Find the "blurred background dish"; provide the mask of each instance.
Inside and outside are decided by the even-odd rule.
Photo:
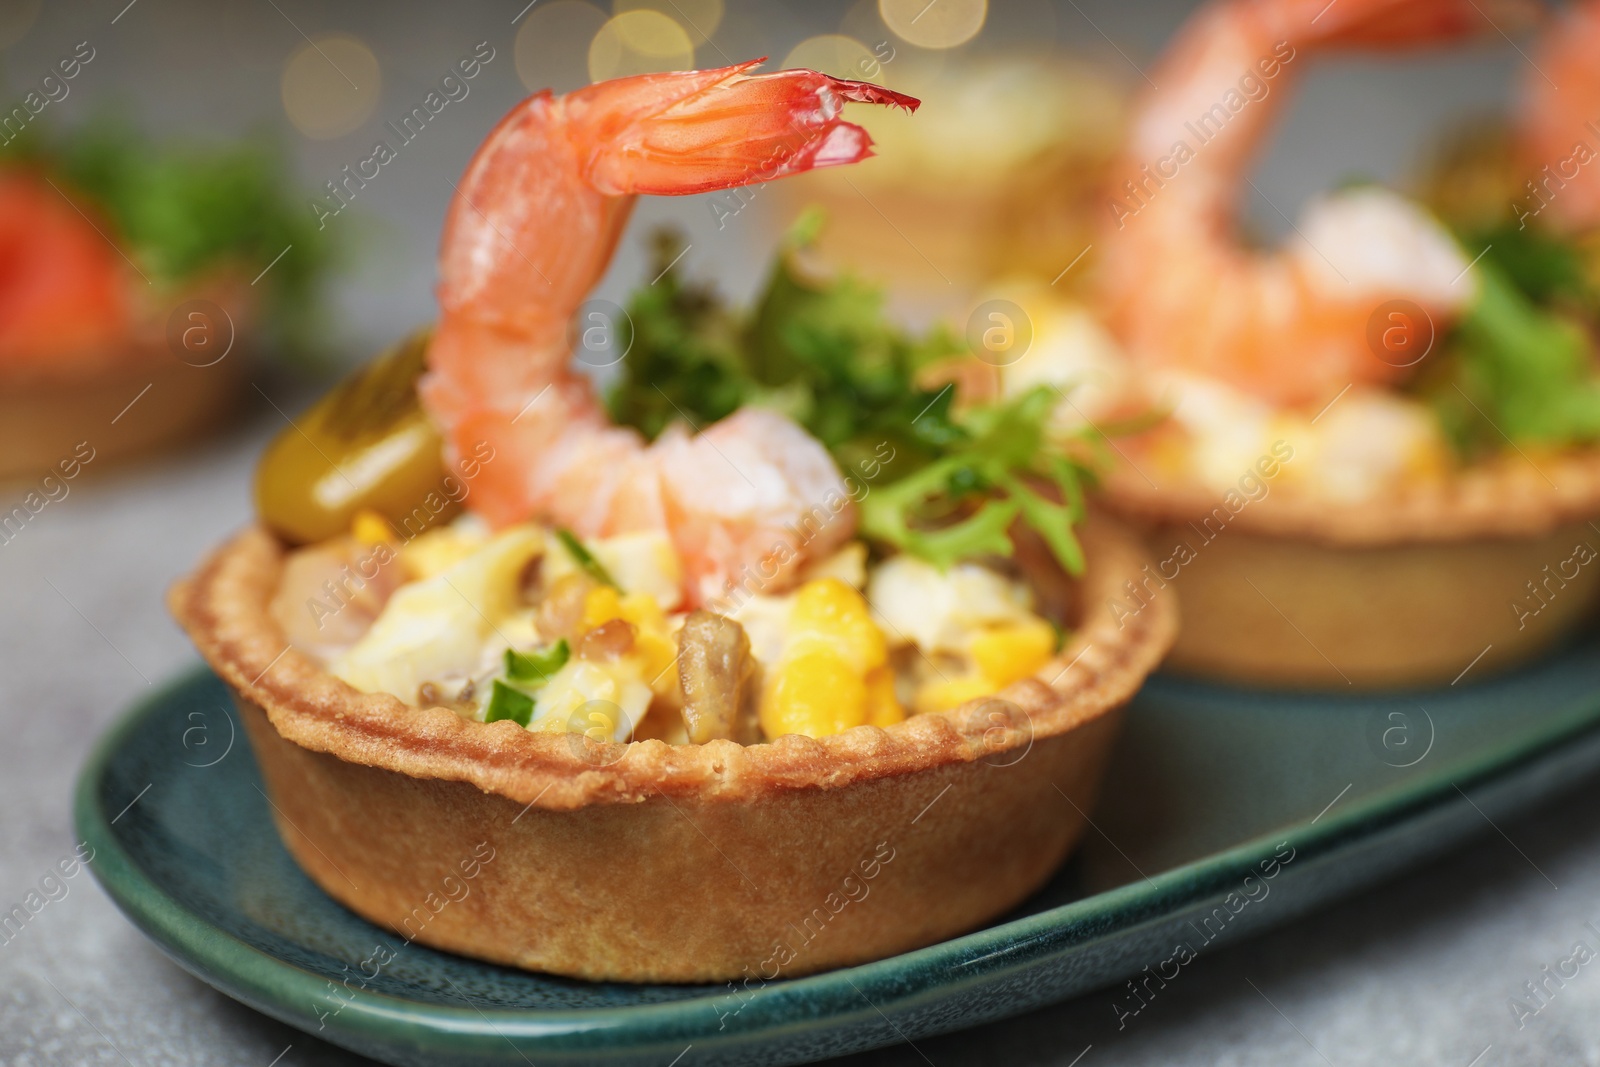
[[[1329,8],[1312,0],[1218,0],[1197,11],[1150,75],[1105,188],[1090,309],[1106,329],[1095,342],[1032,357],[1062,390],[1083,378],[1086,351],[1119,350],[1123,359],[1097,360],[1114,381],[1076,404],[1078,418],[1110,425],[1142,404],[1158,424],[1122,444],[1110,495],[1121,510],[1148,521],[1164,566],[1126,606],[1132,613],[1171,583],[1183,598],[1187,623],[1168,663],[1190,673],[1266,685],[1386,687],[1448,680],[1472,664],[1485,672],[1518,664],[1567,636],[1600,599],[1589,526],[1600,510],[1600,393],[1590,219],[1598,180],[1582,168],[1594,152],[1578,95],[1592,83],[1586,63],[1600,27],[1593,5],[1550,20],[1537,4],[1506,3],[1490,18],[1471,0],[1362,0]],[[1500,27],[1542,31],[1522,80],[1517,120],[1484,126],[1446,148],[1426,180],[1385,184],[1333,170],[1294,221],[1261,193],[1290,229],[1278,243],[1259,240],[1239,215],[1252,167],[1314,64],[1356,53],[1407,65],[1428,49],[1462,48]]]
[[[864,122],[876,142],[877,162],[854,172],[818,172],[775,185],[774,196],[786,212],[817,203],[828,213],[819,248],[828,259],[914,290],[913,298],[945,314],[965,317],[967,304],[984,284],[1003,277],[1050,282],[1062,274],[1066,260],[1091,244],[1102,211],[1107,170],[1120,142],[1127,101],[1123,81],[1102,65],[1053,50],[970,56],[923,52],[889,35],[876,53],[857,41],[811,52],[805,43],[791,53],[791,61],[814,59],[920,97],[926,106],[918,116],[873,114]],[[1072,293],[1088,270],[1062,281],[1061,292]]]
[[[309,351],[326,252],[321,236],[284,187],[282,151],[263,140],[212,147],[157,144],[121,120],[105,117],[75,129],[25,128],[0,148],[0,479],[44,469],[91,437],[97,459],[113,458],[177,443],[223,423],[234,408],[253,362]],[[60,63],[61,76],[94,58],[89,46]],[[121,415],[142,401],[141,417],[123,422]]]

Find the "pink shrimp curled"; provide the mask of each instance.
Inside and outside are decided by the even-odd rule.
[[[918,101],[872,84],[840,80],[806,69],[751,76],[757,61],[719,69],[645,75],[608,81],[559,97],[543,91],[518,104],[492,131],[467,168],[448,211],[440,252],[438,297],[442,310],[420,391],[453,450],[466,453],[486,442],[504,459],[486,467],[467,504],[497,526],[538,518],[592,537],[656,529],[669,533],[685,565],[685,595],[695,604],[756,573],[767,586],[780,589],[807,560],[824,555],[853,535],[856,514],[847,502],[817,531],[816,512],[845,491],[845,482],[823,446],[778,413],[747,408],[695,435],[674,429],[650,445],[634,430],[610,425],[588,378],[573,370],[567,323],[606,269],[637,194],[684,195],[756,183],[815,168],[854,163],[872,154],[867,132],[838,118],[848,100],[916,109]]]
[[[1423,209],[1383,190],[1361,190],[1318,199],[1283,248],[1262,250],[1246,246],[1237,235],[1236,215],[1252,162],[1304,71],[1318,57],[1344,50],[1414,49],[1494,32],[1497,22],[1514,26],[1527,5],[1513,0],[1213,0],[1190,19],[1149,77],[1152,85],[1136,108],[1129,139],[1108,190],[1109,217],[1101,237],[1101,307],[1129,355],[1141,364],[1203,374],[1281,404],[1321,405],[1352,384],[1389,382],[1404,371],[1375,357],[1367,340],[1367,320],[1384,301],[1403,298],[1422,307],[1441,330],[1469,302],[1476,282],[1453,240]]]

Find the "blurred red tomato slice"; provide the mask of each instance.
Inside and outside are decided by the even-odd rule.
[[[119,253],[79,210],[39,175],[23,171],[0,172],[0,366],[39,367],[103,360],[128,335],[130,323],[128,268]]]

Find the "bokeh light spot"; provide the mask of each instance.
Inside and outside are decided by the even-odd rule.
[[[514,47],[514,61],[520,82],[532,93],[547,88],[563,93],[589,84],[588,60],[582,43],[592,40],[609,19],[601,8],[577,0],[557,0],[553,3],[536,5],[523,21],[516,36]]]
[[[694,69],[694,48],[688,33],[677,21],[657,11],[641,9],[623,13],[608,20],[595,36],[588,50],[588,69],[591,80],[597,82],[613,78],[656,72]]]
[[[988,14],[987,0],[878,0],[879,15],[890,30],[906,42],[921,48],[944,49],[958,46],[972,39],[981,31]]]
[[[877,82],[883,80],[883,62],[869,47],[853,37],[837,34],[812,36],[796,45],[783,60],[781,68],[808,68],[839,78]]]
[[[332,139],[355,130],[371,115],[381,94],[381,78],[378,60],[369,47],[357,38],[342,34],[330,34],[313,39],[294,51],[286,62],[281,77],[281,95],[286,114],[297,130],[309,138],[320,140]]]
[[[725,11],[723,0],[615,0],[613,10],[617,14],[638,10],[653,10],[681,24],[687,32],[693,45],[697,47],[705,44],[716,32],[722,21]]]
[[[700,54],[704,62],[720,65],[782,55],[789,44],[804,34],[788,32],[787,21],[773,17],[771,8],[737,4],[726,12],[713,39]]]

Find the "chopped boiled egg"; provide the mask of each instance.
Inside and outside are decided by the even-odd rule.
[[[1130,387],[1131,373],[1118,345],[1092,310],[1078,304],[1046,301],[1029,305],[1041,309],[1034,315],[1032,342],[1017,360],[1001,368],[1001,390],[1004,398],[1016,398],[1039,385],[1049,385],[1070,394],[1071,404],[1061,404],[1054,418],[1061,429],[1070,430],[1109,412],[1122,400]]]
[[[1451,454],[1436,418],[1420,400],[1379,388],[1355,387],[1336,396],[1318,412],[1279,408],[1217,379],[1170,371],[1161,377],[1166,398],[1173,406],[1173,419],[1187,432],[1188,444],[1166,456],[1174,466],[1220,494],[1239,487],[1241,477],[1260,469],[1264,456],[1284,460],[1282,450],[1287,444],[1293,458],[1271,477],[1341,501],[1359,500],[1401,480],[1436,476],[1449,468]]]
[[[1173,420],[1188,433],[1193,446],[1180,456],[1201,482],[1221,492],[1236,485],[1242,473],[1252,469],[1261,456],[1268,454],[1274,441],[1285,436],[1298,448],[1299,440],[1284,423],[1281,413],[1267,402],[1214,378],[1179,372],[1167,372],[1159,375],[1163,398],[1171,407]]]
[[[1423,477],[1443,472],[1449,463],[1449,448],[1440,431],[1437,418],[1418,402],[1376,389],[1353,391],[1327,410],[1315,428],[1300,471],[1322,492],[1341,500],[1357,500],[1407,475]]]
[[[410,580],[419,580],[432,578],[472,555],[488,543],[492,535],[487,526],[474,516],[465,515],[445,526],[433,527],[405,543],[399,550],[401,564]]]
[[[537,613],[534,608],[520,608],[497,621],[488,643],[484,646],[480,664],[482,669],[491,671],[501,662],[503,651],[506,647],[521,651],[536,647],[546,643],[538,628]]]
[[[914,644],[926,653],[966,654],[973,632],[985,627],[1028,623],[1039,619],[1031,610],[1032,596],[1027,586],[975,563],[959,563],[942,573],[931,564],[903,554],[889,559],[875,569],[868,582],[868,598],[878,616],[885,622],[889,639],[893,645]]]
[[[572,658],[551,676],[535,695],[529,730],[583,733],[598,741],[627,741],[649,708],[652,697],[651,687],[639,677],[638,665],[625,659],[603,663]]]
[[[753,595],[722,612],[742,626],[750,643],[752,655],[761,665],[775,664],[782,654],[788,631],[790,617],[794,603],[794,593],[779,595]]]
[[[915,710],[924,713],[950,710],[972,699],[990,695],[1015,682],[1038,673],[1054,656],[1058,640],[1054,627],[1031,610],[1032,596],[1027,586],[978,564],[959,564],[942,573],[928,563],[900,555],[877,567],[868,583],[871,602],[897,645],[914,644],[926,657],[941,656],[950,664],[948,671],[937,670],[915,690]]]
[[[414,702],[422,682],[454,674],[473,672],[478,667],[485,643],[494,636],[496,627],[520,608],[520,578],[527,564],[545,550],[545,533],[533,526],[518,526],[505,531],[431,577],[403,585],[391,597],[366,633],[330,665],[330,672],[360,690],[389,692],[408,702]]]
[[[650,595],[664,611],[671,612],[682,602],[682,567],[674,545],[665,532],[650,530],[623,534],[605,538],[584,539],[582,544],[625,593]],[[566,574],[579,572],[583,568],[570,552],[558,545],[549,552],[544,561],[544,580],[550,585]]]

